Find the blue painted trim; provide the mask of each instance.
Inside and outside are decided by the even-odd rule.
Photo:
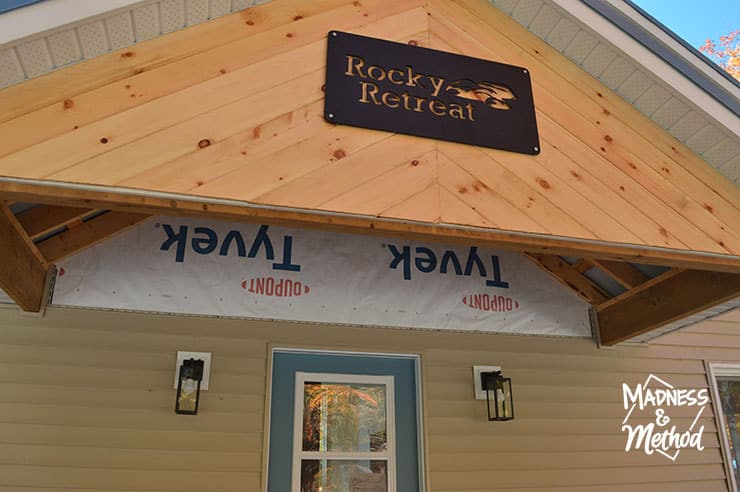
[[[37,3],[44,0],[0,0],[0,14],[11,10],[29,5],[35,3]]]
[[[683,57],[662,43],[624,14],[603,0],[580,0],[586,5],[626,33],[642,45],[681,73],[737,116],[740,116],[740,99],[718,84],[690,63]],[[718,73],[733,84],[736,88],[740,89],[740,84],[700,52],[691,46],[665,26],[629,0],[624,0],[627,4],[677,41],[693,55],[697,56]]]

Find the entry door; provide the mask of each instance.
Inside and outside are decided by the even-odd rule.
[[[416,380],[416,358],[412,357],[283,351],[273,353],[273,365],[269,449],[268,492],[393,492],[420,491],[420,462]]]

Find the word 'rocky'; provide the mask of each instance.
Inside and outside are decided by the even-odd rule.
[[[358,102],[368,104],[381,105],[389,108],[422,113],[429,112],[438,117],[449,117],[453,119],[475,121],[473,103],[462,105],[457,103],[444,101],[438,98],[445,86],[446,78],[415,72],[411,66],[387,69],[379,65],[367,65],[362,58],[351,55],[346,55],[347,65],[344,75],[361,79],[360,84],[360,95]],[[419,88],[431,91],[431,97],[422,97],[411,94],[406,90],[401,91],[401,87]],[[389,90],[381,91],[377,82],[386,81],[400,88],[396,91]]]

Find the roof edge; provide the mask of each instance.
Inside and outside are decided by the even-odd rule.
[[[667,28],[642,12],[628,0],[622,0],[621,8],[612,0],[583,0],[576,2],[565,0],[553,0],[553,2],[623,52],[646,70],[681,94],[712,119],[735,135],[740,135],[740,102],[738,96],[732,93],[740,89],[740,84],[717,68],[703,55],[686,44],[675,39],[675,35],[667,33]]]

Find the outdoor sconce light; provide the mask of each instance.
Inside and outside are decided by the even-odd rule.
[[[481,373],[481,384],[485,388],[489,421],[502,421],[513,420],[514,416],[513,405],[513,400],[511,388],[511,379],[502,376],[499,370],[494,372],[485,372]]]
[[[513,396],[511,382],[511,378],[504,377],[500,367],[494,366],[474,366],[473,371],[474,377],[475,398],[480,400],[485,399],[487,403],[488,421],[505,421],[514,419]]]
[[[210,353],[202,353],[178,352],[178,356],[175,388],[177,389],[176,398],[175,413],[180,414],[195,415],[198,411],[201,389],[207,389],[208,377],[210,369]]]
[[[203,368],[204,364],[202,360],[190,359],[186,359],[180,367],[175,412],[179,414],[188,414],[193,415],[197,414],[200,395],[200,388],[203,375]]]

